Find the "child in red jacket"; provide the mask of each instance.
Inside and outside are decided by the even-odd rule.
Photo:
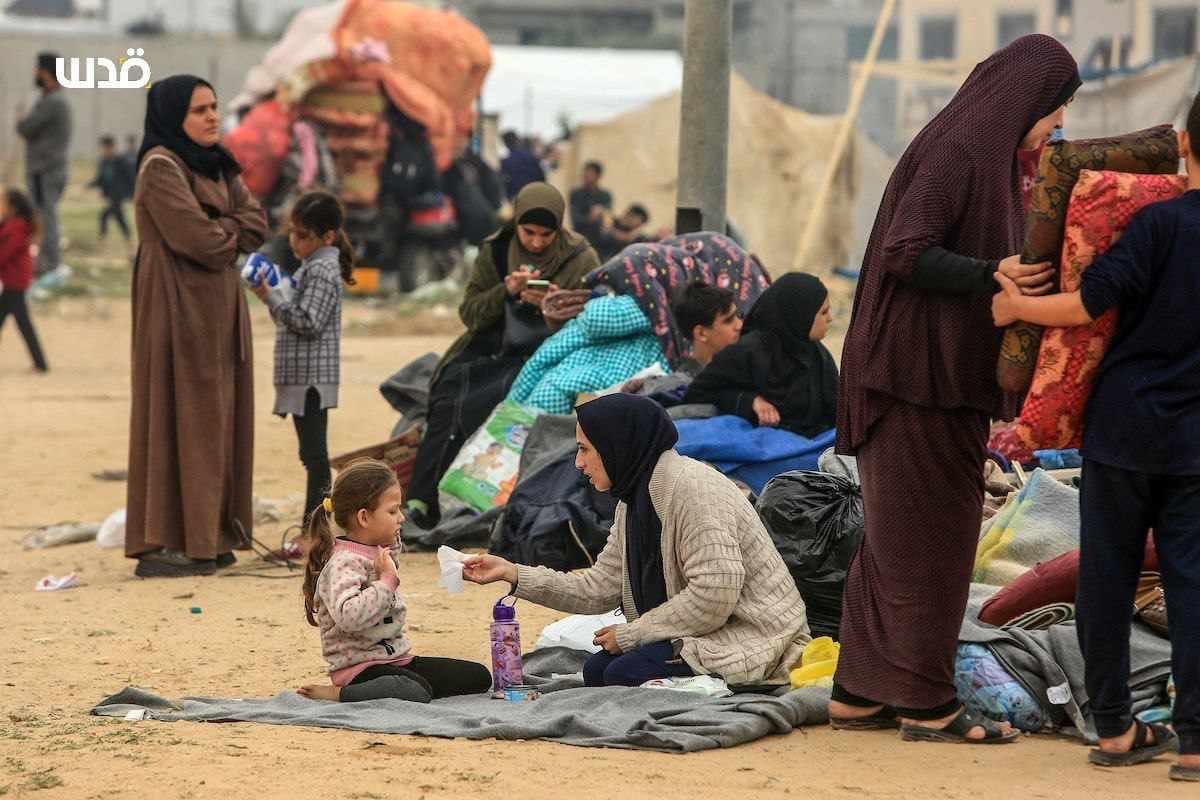
[[[38,228],[35,211],[24,193],[15,189],[7,189],[0,198],[0,307],[0,332],[10,312],[14,316],[31,356],[36,371],[47,372],[48,368],[29,314],[25,294],[32,282],[32,260],[29,248]]]

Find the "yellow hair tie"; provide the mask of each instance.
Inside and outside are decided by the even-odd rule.
[[[322,504],[324,509],[327,513],[333,513],[333,505],[331,497],[325,497]]]

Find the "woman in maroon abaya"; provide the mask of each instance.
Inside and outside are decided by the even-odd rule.
[[[912,142],[895,169],[882,200],[866,254],[844,350],[838,412],[838,451],[857,455],[863,488],[867,532],[846,580],[840,657],[830,711],[834,727],[854,729],[901,727],[902,737],[913,740],[999,742],[1013,739],[1011,728],[968,715],[955,698],[954,661],[982,517],[983,471],[990,418],[1011,418],[1016,399],[1004,395],[994,376],[1002,333],[991,324],[990,305],[996,270],[1013,277],[1026,293],[1043,293],[1053,288],[1050,264],[1022,265],[1014,254],[1024,238],[1018,152],[1039,149],[1062,123],[1064,108],[1080,84],[1077,66],[1067,50],[1050,36],[1023,36],[977,66],[951,101]]]

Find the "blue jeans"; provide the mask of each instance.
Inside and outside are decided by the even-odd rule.
[[[622,655],[613,655],[603,650],[591,656],[584,664],[583,671],[585,685],[590,687],[609,686],[639,686],[649,680],[663,678],[690,677],[695,674],[682,659],[676,659],[671,641],[663,641],[644,645]]]

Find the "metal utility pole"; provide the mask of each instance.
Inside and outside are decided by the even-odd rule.
[[[680,234],[704,230],[724,233],[726,226],[726,194],[728,151],[730,72],[732,41],[732,0],[686,0],[677,197],[676,232]]]

